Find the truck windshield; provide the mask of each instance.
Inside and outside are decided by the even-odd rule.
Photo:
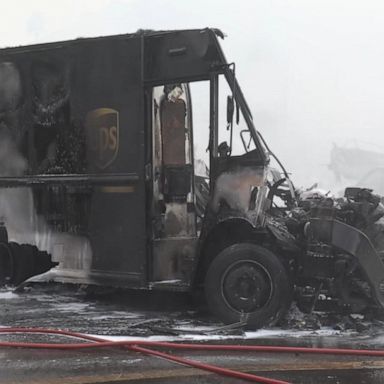
[[[223,74],[219,79],[219,131],[218,140],[219,146],[218,148],[219,156],[223,156],[227,150],[227,155],[236,156],[240,156],[257,149],[265,150],[263,148],[258,148],[250,129],[254,128],[248,126],[241,110],[235,100],[233,100],[233,93],[228,84]],[[232,119],[228,114],[231,109],[231,103],[233,106],[233,115]]]

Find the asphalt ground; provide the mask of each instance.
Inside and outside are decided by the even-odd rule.
[[[359,332],[350,327],[323,327],[317,329],[304,323],[294,329],[270,329],[244,333],[242,329],[221,329],[222,325],[213,319],[203,310],[197,310],[189,298],[182,294],[131,292],[102,292],[89,294],[85,289],[56,286],[35,286],[15,294],[9,289],[0,290],[0,326],[38,327],[57,328],[118,339],[129,336],[156,340],[263,345],[276,345],[384,349],[384,325],[379,321],[368,324]],[[38,350],[0,348],[0,384],[22,383],[42,383],[46,384],[67,383],[236,383],[242,381],[222,377],[161,359],[122,349],[99,349],[76,351]],[[191,352],[177,351],[177,355],[220,366],[253,373],[294,383],[328,383],[351,384],[364,383],[375,384],[384,382],[384,363],[383,358],[317,355],[262,353],[224,353],[195,351]],[[0,340],[31,341],[54,341],[67,342],[72,341],[58,336],[52,337],[40,335],[10,335],[0,334]]]

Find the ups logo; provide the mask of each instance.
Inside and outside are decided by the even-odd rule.
[[[119,114],[116,110],[108,108],[99,108],[88,113],[86,117],[86,130],[88,157],[89,161],[100,169],[104,169],[114,161],[117,155],[119,147]]]

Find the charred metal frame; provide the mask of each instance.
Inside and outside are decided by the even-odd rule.
[[[384,265],[374,247],[365,233],[347,224],[334,219],[320,218],[312,218],[310,222],[310,231],[314,238],[331,245],[338,249],[346,252],[356,258],[372,289],[375,298],[382,308],[384,305]]]
[[[133,183],[139,181],[139,175],[135,174],[116,174],[98,175],[94,174],[74,175],[65,174],[63,175],[43,175],[16,177],[0,177],[0,188],[6,188],[27,187],[43,185],[69,185],[73,186],[80,185],[78,186],[91,185],[111,185],[109,184],[118,185],[124,185]]]
[[[213,47],[208,49],[210,49],[209,53],[213,58],[206,72],[196,75],[184,73],[183,77],[175,76],[149,79],[144,76],[144,83],[151,87],[167,83],[180,82],[191,82],[205,80],[210,80],[210,131],[213,127],[210,138],[210,143],[213,154],[217,155],[217,144],[214,139],[217,135],[218,129],[218,91],[219,75],[223,74],[230,88],[233,93],[243,115],[249,130],[257,148],[259,148],[262,161],[266,166],[269,162],[269,156],[264,150],[254,125],[250,109],[233,71],[227,61],[218,40],[217,35],[222,35],[222,33],[208,28],[200,31],[200,34],[206,33]],[[168,50],[168,59],[173,57],[185,55],[188,51],[187,46],[175,46]],[[152,35],[149,32],[148,36],[162,37],[172,34],[174,32],[157,32]],[[197,32],[192,30],[187,32]]]
[[[210,84],[210,119],[209,134],[210,140],[209,144],[210,154],[210,176],[211,184],[213,179],[212,174],[212,165],[214,160],[218,155],[218,124],[219,118],[218,113],[219,81],[219,75],[215,73],[211,75]]]

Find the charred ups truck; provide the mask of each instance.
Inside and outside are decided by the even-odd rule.
[[[380,256],[383,246],[381,220],[384,213],[380,200],[367,189],[347,189],[345,198],[338,200],[316,193],[298,194],[282,166],[280,171],[270,166],[273,155],[254,126],[250,110],[235,76],[235,64],[227,62],[219,43],[222,33],[215,29],[171,31],[139,31],[135,34],[84,39],[0,50],[0,249],[0,280],[2,284],[18,284],[25,280],[150,289],[189,291],[204,289],[207,302],[215,315],[227,323],[242,321],[253,327],[275,324],[282,317],[294,298],[302,309],[310,310],[322,301],[337,307],[359,310],[384,305],[384,267]],[[195,154],[195,137],[199,124],[207,134],[208,168],[198,175]],[[207,97],[205,103],[199,92],[191,96],[195,84],[207,84]],[[195,110],[206,107],[208,119],[204,124],[195,117]],[[224,97],[219,91],[226,87],[228,91]]]

